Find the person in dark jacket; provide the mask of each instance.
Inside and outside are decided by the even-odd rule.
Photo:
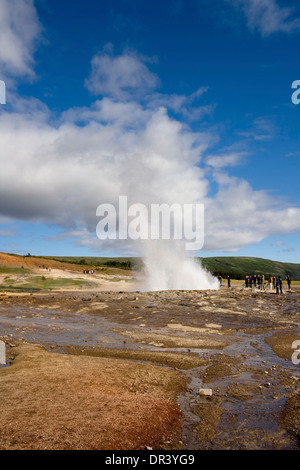
[[[276,279],[276,294],[279,294],[280,291],[280,294],[283,294],[282,287],[282,280],[280,276],[279,275]]]
[[[279,275],[279,286],[280,294],[283,294],[282,285],[282,279]]]

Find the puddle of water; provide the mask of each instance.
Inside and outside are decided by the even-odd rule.
[[[9,367],[11,365],[11,361],[9,361],[5,364],[1,364],[0,367],[0,369],[3,368]]]
[[[202,386],[202,381],[199,377],[200,373],[203,371],[203,367],[199,367],[188,371],[180,371],[184,373],[188,380],[188,391],[178,397],[178,403],[183,414],[184,414],[185,418],[182,424],[183,428],[182,438],[184,445],[184,449],[195,450],[199,449],[199,443],[197,439],[196,434],[194,431],[196,427],[199,423],[200,419],[197,415],[193,413],[192,409],[197,403],[199,396],[199,391]]]
[[[113,347],[120,347],[124,339],[113,330],[117,325],[99,316],[81,313],[63,312],[56,310],[46,310],[19,308],[14,308],[14,317],[10,314],[8,317],[0,316],[0,326],[2,331],[4,330],[6,334],[12,334],[17,338],[22,338],[30,342],[32,341],[47,345],[55,344],[60,345],[90,346],[90,347],[103,345]]]
[[[220,377],[204,385],[205,388],[211,388],[214,395],[223,398],[222,408],[223,412],[217,430],[217,434],[212,443],[199,443],[194,430],[200,419],[191,411],[199,399],[199,390],[203,385],[199,375],[206,367],[183,371],[190,380],[189,387],[189,392],[179,398],[178,402],[186,418],[183,424],[183,440],[185,449],[198,450],[210,448],[219,450],[232,449],[249,449],[254,450],[267,449],[294,450],[299,448],[296,440],[278,425],[278,415],[285,405],[287,395],[291,392],[283,387],[279,379],[280,373],[286,369],[299,378],[300,372],[298,367],[277,356],[264,340],[266,334],[252,336],[248,336],[244,333],[237,333],[237,341],[223,349],[221,353],[215,350],[198,350],[198,354],[202,357],[210,357],[217,352],[220,362],[222,354],[235,358],[239,356],[242,360],[242,366],[250,369],[249,370]],[[228,395],[228,387],[231,387],[231,391]],[[237,394],[235,398],[235,387]],[[193,352],[197,352],[194,348]]]

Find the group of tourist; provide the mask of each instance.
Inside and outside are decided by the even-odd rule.
[[[245,277],[245,287],[250,287],[251,289],[253,285],[256,289],[256,287],[262,290],[265,288],[265,277],[263,274],[262,276],[258,275],[250,276],[252,275]],[[270,284],[271,281],[272,283],[272,278],[270,277],[268,280],[268,287]]]
[[[282,277],[280,276],[274,277],[276,276],[269,276],[267,280],[267,285],[265,285],[265,277],[264,275],[260,276],[255,274],[254,276],[246,276],[245,279],[245,287],[249,287],[252,288],[252,285],[257,288],[262,290],[267,289],[276,289],[276,293],[279,294],[279,291],[282,295]],[[289,290],[291,287],[291,277],[289,274],[286,278],[287,284]]]
[[[267,280],[267,284],[265,286],[265,276],[256,275],[252,276],[251,275],[245,277],[245,287],[250,288],[253,286],[262,290],[268,289],[273,290],[271,289],[276,289],[276,293],[278,294],[282,294],[283,293],[282,286],[282,277],[280,276],[274,277],[276,276],[269,276]],[[291,277],[289,274],[286,278],[288,286],[288,289],[291,289]]]
[[[277,294],[283,294],[282,285],[282,280],[281,276],[274,277],[270,275],[267,280],[267,284],[265,285],[265,275],[247,275],[245,278],[245,287],[248,288],[253,288],[251,287],[257,288],[261,290],[270,289],[270,290],[275,289]],[[289,274],[286,278],[289,291],[291,288],[291,277]],[[231,279],[229,274],[227,277],[227,283],[229,289],[231,286]],[[218,276],[220,287],[222,286],[222,276],[220,275]]]
[[[51,267],[48,267],[44,265],[41,267],[47,271],[51,272]]]

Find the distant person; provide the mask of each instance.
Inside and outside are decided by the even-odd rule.
[[[268,280],[267,289],[268,287],[271,291],[272,289],[272,277],[270,276],[269,275]]]
[[[254,274],[253,279],[254,286],[256,289],[257,281],[257,276],[255,275]]]
[[[245,279],[245,287],[248,287],[248,276],[246,276]]]
[[[228,288],[232,287],[231,286],[230,274],[229,276],[228,274],[227,278]]]
[[[287,281],[289,291],[291,288],[291,277],[289,274],[286,279]]]
[[[282,285],[282,279],[279,275],[279,286],[280,294],[283,294]]]
[[[265,288],[265,275],[263,275],[262,278],[262,290],[266,289]]]
[[[279,294],[280,291],[280,294],[283,294],[282,287],[282,280],[280,276],[276,278],[276,294]]]
[[[274,276],[272,279],[273,285],[274,290],[276,287],[276,279]]]
[[[252,277],[250,274],[249,281],[249,285],[252,290]]]
[[[218,276],[219,282],[220,287],[222,287],[222,279],[221,275]]]

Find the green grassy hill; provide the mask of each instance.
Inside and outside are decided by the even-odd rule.
[[[234,279],[243,279],[247,275],[252,275],[256,274],[265,275],[266,279],[269,275],[276,276],[281,276],[284,280],[289,273],[293,280],[300,280],[300,264],[292,263],[285,263],[261,258],[245,257],[220,257],[216,258],[210,257],[212,258],[201,258],[202,265],[215,275],[221,275],[223,278],[229,275]]]
[[[139,270],[142,266],[142,260],[138,258],[122,257],[51,257],[47,256],[42,258],[48,260],[53,260],[58,261],[64,263],[77,264],[82,266],[99,267],[114,267],[116,268],[130,270],[135,268]]]
[[[300,264],[292,263],[285,263],[261,258],[247,257],[207,257],[198,259],[206,269],[215,275],[220,275],[223,277],[230,275],[232,279],[243,279],[247,275],[251,275],[258,274],[267,276],[281,276],[284,280],[289,273],[293,280],[300,280]],[[140,258],[120,257],[113,258],[103,257],[45,257],[45,259],[53,259],[60,262],[99,267],[107,266],[130,270],[131,269],[142,269],[142,261]]]

